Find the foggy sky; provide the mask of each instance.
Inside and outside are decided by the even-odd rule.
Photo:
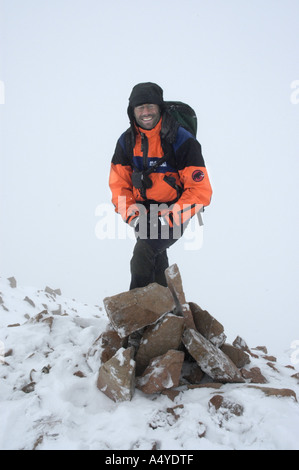
[[[298,302],[298,192],[299,106],[297,93],[299,76],[299,4],[297,0],[266,0],[260,1],[224,0],[155,0],[143,3],[132,0],[1,0],[0,5],[0,81],[5,87],[5,104],[1,104],[0,276],[15,276],[20,284],[61,289],[64,295],[91,303],[100,303],[104,297],[129,289],[129,263],[134,243],[133,237],[98,239],[95,232],[100,210],[110,206],[111,196],[108,186],[110,162],[118,137],[128,126],[127,107],[130,91],[137,82],[155,81],[164,89],[164,99],[186,101],[197,111],[199,126],[198,135],[214,192],[211,205],[204,212],[203,241],[201,249],[187,250],[182,239],[169,252],[169,260],[179,264],[187,299],[201,305],[228,327],[229,333],[242,335],[250,341],[270,343],[288,349],[291,340],[299,339]]]

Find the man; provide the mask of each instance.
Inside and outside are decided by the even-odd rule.
[[[130,127],[118,140],[111,164],[109,183],[116,212],[120,213],[124,221],[134,228],[137,240],[131,261],[131,280],[130,289],[146,286],[154,281],[166,287],[165,270],[168,266],[167,250],[182,234],[192,216],[210,203],[212,191],[199,143],[193,135],[180,125],[166,110],[162,87],[151,82],[136,84],[131,93],[127,112],[130,120]]]

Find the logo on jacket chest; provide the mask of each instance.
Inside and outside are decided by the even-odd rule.
[[[154,166],[156,162],[152,160],[148,160],[150,161],[148,163],[149,167],[153,167]],[[167,167],[167,163],[166,161],[164,162],[160,165],[158,166],[163,167]]]
[[[175,172],[177,172],[175,168],[173,168],[169,161],[165,161],[158,166],[155,170],[156,173]],[[144,169],[143,166],[143,157],[138,156],[134,156],[133,159],[135,167],[141,171]],[[148,158],[147,159],[147,168],[151,168],[155,166],[160,159],[159,157],[150,157]]]

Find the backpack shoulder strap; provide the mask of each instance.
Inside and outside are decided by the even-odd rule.
[[[135,170],[139,171],[135,164],[134,163],[133,155],[133,151],[135,144],[135,136],[133,132],[131,127],[125,131],[125,148],[126,154],[130,163]]]
[[[167,142],[167,143],[172,145],[175,141],[177,135],[178,129],[180,126],[179,122],[169,113],[166,110],[163,114],[161,132],[161,138],[162,142]]]
[[[133,155],[133,147],[134,149],[133,140],[132,130],[133,129],[129,128],[125,131],[125,150],[127,155],[131,160],[131,158]]]

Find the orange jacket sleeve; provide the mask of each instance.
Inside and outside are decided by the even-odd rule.
[[[115,207],[115,211],[120,214],[125,222],[130,223],[131,221],[137,214],[138,209],[135,205],[136,201],[133,194],[133,187],[131,177],[133,171],[131,166],[128,161],[126,154],[121,144],[121,139],[117,143],[114,155],[112,159],[109,178],[109,184],[112,195],[112,202]]]
[[[201,146],[197,140],[191,137],[187,138],[187,133],[183,130],[176,153],[176,158],[178,165],[178,171],[181,183],[184,189],[182,195],[172,208],[173,219],[176,224],[184,223],[191,217],[198,212],[204,207],[210,205],[212,194],[212,189],[209,177],[202,154]]]

